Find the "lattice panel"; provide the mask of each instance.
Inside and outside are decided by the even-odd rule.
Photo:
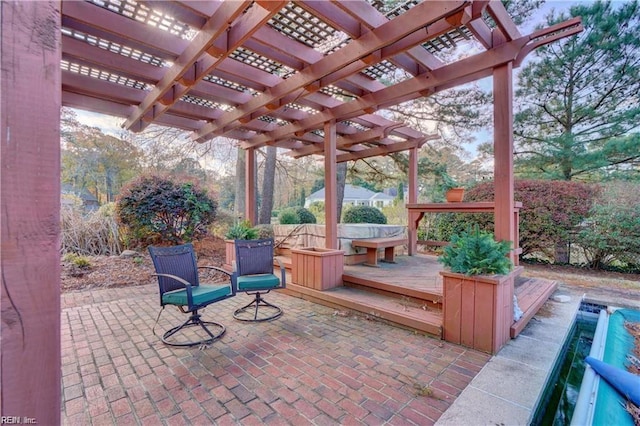
[[[91,35],[75,30],[63,27],[61,30],[62,34],[72,37],[75,39],[83,41],[93,46],[95,46],[114,53],[152,65],[160,67],[167,67],[171,65],[168,62],[160,58],[138,50]]]
[[[383,2],[379,0],[372,3],[378,10],[385,14],[386,18],[392,19],[403,14],[415,6],[421,2],[417,0],[411,0],[399,2],[400,1],[390,2],[387,1]],[[377,4],[382,3],[382,7],[377,6]]]
[[[243,47],[240,47],[230,54],[230,57],[241,62],[262,70],[279,76],[283,78],[287,78],[295,73],[295,70],[285,65],[272,60]]]
[[[225,104],[214,102],[210,100],[190,95],[186,95],[181,98],[182,102],[183,101],[193,104],[213,109],[219,109],[225,111],[229,111],[234,109],[235,107]]]
[[[286,106],[286,108],[289,108],[299,110],[307,113],[311,115],[318,113],[319,111],[315,109],[308,106],[300,105],[295,103],[291,103]]]
[[[331,26],[290,1],[285,7],[268,22],[270,26],[289,37],[310,47],[314,47],[325,42],[337,30]]]
[[[366,131],[371,129],[367,127],[355,122],[351,121],[342,121],[342,124],[352,127],[353,127],[359,131]]]
[[[279,126],[283,126],[291,123],[290,121],[284,120],[280,118],[276,118],[271,116],[264,115],[260,117],[259,116],[258,120],[268,123],[274,123],[278,125]]]
[[[466,26],[461,26],[446,33],[423,44],[422,46],[430,52],[433,53],[439,52],[448,49],[452,49],[456,47],[458,43],[469,40],[475,40],[472,34]]]
[[[132,19],[166,31],[184,39],[192,39],[197,32],[185,23],[178,21],[173,17],[156,10],[151,9],[145,5],[132,0],[86,0],[92,3],[111,11]]]
[[[119,84],[124,86],[142,90],[152,90],[146,83],[142,82],[109,72],[67,61],[63,59],[61,62],[61,69],[67,71],[113,83]]]
[[[357,97],[356,95],[332,85],[321,87],[320,92],[340,100],[349,100],[353,99]]]
[[[248,91],[255,96],[256,91],[238,83],[232,82],[213,75],[207,75],[202,79],[214,84],[215,84],[243,93]]]
[[[385,59],[384,61],[371,66],[363,70],[362,73],[374,79],[381,79],[388,76],[395,74],[397,67]]]

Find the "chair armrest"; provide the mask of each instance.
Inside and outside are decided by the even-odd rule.
[[[204,265],[202,266],[198,266],[198,269],[206,269],[215,270],[219,272],[223,273],[229,276],[230,278],[230,284],[233,297],[234,296],[236,295],[237,291],[237,281],[236,277],[237,273],[235,272],[231,273],[228,271],[222,268],[214,266]]]
[[[163,277],[175,280],[184,285],[187,293],[187,299],[189,307],[193,306],[192,289],[192,285],[187,281],[177,276],[170,274],[156,273],[150,275],[158,277]],[[164,289],[161,285],[161,294],[160,296],[162,300],[162,294],[165,293]]]
[[[276,261],[277,261],[280,268],[281,274],[281,287],[284,288],[286,287],[286,270],[282,262],[279,258],[275,257]]]

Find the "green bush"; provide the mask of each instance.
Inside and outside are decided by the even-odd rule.
[[[298,223],[303,224],[313,224],[317,223],[315,215],[309,210],[303,207],[298,207],[294,209],[299,219]]]
[[[510,242],[504,241],[499,242],[495,240],[493,234],[481,230],[476,225],[472,231],[468,230],[458,235],[454,235],[451,240],[451,244],[443,248],[443,253],[438,260],[453,272],[468,275],[479,275],[506,274],[513,268],[510,259],[505,256],[509,253],[511,246]]]
[[[88,258],[82,256],[75,253],[68,253],[64,255],[63,260],[67,262],[71,263],[77,267],[83,269],[87,269],[91,267],[91,264]]]
[[[609,268],[615,264],[622,264],[623,269],[636,270],[640,265],[640,185],[621,182],[607,184],[605,189],[591,210],[589,219],[585,221],[577,235],[576,242],[583,250],[589,267],[596,268]]]
[[[303,207],[291,207],[293,208],[288,208],[281,211],[278,217],[280,224],[295,224],[316,223],[316,218],[312,212],[307,209]]]
[[[298,224],[299,222],[299,218],[295,211],[292,209],[285,209],[280,212],[280,213],[278,217],[279,223],[283,225],[288,224]]]
[[[387,223],[387,218],[379,209],[369,206],[355,206],[347,209],[344,213],[342,223],[362,223],[385,224]]]
[[[324,202],[317,201],[312,203],[311,203],[308,209],[315,217],[317,221],[317,223],[325,223],[325,207]]]
[[[129,183],[122,191],[116,202],[116,210],[119,221],[129,230],[133,239],[140,243],[163,242],[180,243],[186,241],[191,241],[205,234],[207,227],[215,218],[217,207],[217,203],[195,184],[191,182],[174,180],[156,175],[148,175],[139,178]]]

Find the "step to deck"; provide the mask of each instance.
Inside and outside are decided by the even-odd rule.
[[[510,334],[511,338],[515,338],[525,328],[529,321],[533,318],[543,305],[555,291],[558,286],[557,282],[544,279],[519,277],[516,281],[515,290],[515,294],[517,298],[519,307],[523,312],[522,317],[510,327]]]
[[[401,299],[414,304],[425,305],[429,308],[440,310],[442,309],[442,292],[440,288],[435,288],[431,284],[424,286],[428,288],[409,288],[390,283],[345,273],[343,277],[344,286],[352,288],[359,289],[387,296],[396,299]]]
[[[343,286],[331,290],[319,291],[296,285],[287,283],[287,288],[280,291],[290,295],[341,310],[344,309],[356,311],[366,315],[373,319],[383,319],[399,325],[430,334],[438,338],[442,337],[442,310],[434,309],[424,304],[417,303],[409,298],[397,298],[358,288]]]

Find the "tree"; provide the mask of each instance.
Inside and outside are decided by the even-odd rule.
[[[271,221],[271,213],[273,209],[274,193],[274,188],[277,154],[277,147],[273,146],[266,146],[266,156],[263,175],[262,200],[260,207],[258,222],[260,224],[269,224]]]
[[[128,141],[105,134],[98,128],[83,125],[77,121],[74,112],[64,109],[62,113],[62,169],[61,178],[63,183],[68,183],[81,190],[86,189],[90,191],[100,200],[104,202],[113,201],[123,184],[132,178],[139,170],[140,151]]]
[[[236,169],[235,196],[234,211],[237,216],[242,215],[246,219],[248,216],[245,211],[245,198],[246,184],[245,180],[246,175],[246,171],[245,167],[246,163],[246,151],[238,148],[237,153]]]
[[[581,16],[584,28],[582,33],[538,49],[535,60],[523,68],[518,79],[519,110],[515,118],[515,135],[517,146],[517,168],[525,175],[564,180],[599,178],[612,172],[628,169],[637,177],[640,153],[638,149],[640,120],[640,8],[637,1],[619,4],[601,1],[591,4],[573,6],[570,10],[571,17]],[[566,20],[567,16],[551,14],[547,19],[548,26]]]

